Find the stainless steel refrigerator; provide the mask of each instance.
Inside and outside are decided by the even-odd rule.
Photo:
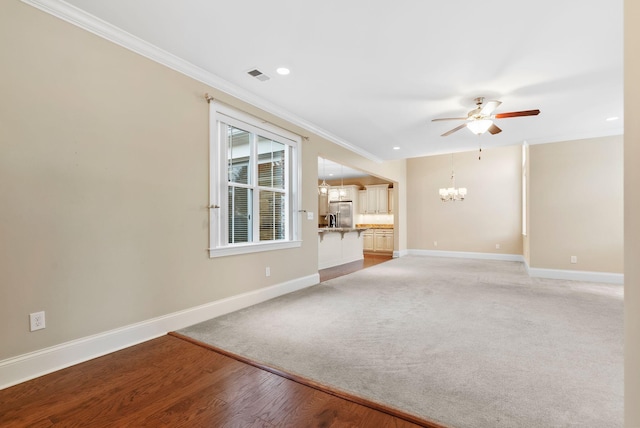
[[[342,228],[354,228],[354,222],[353,201],[334,201],[329,203],[329,214],[336,214],[336,226]]]

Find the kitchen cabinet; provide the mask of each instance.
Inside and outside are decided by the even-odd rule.
[[[333,187],[328,189],[328,201],[331,202],[339,201],[340,200],[339,189],[338,187]]]
[[[394,249],[394,233],[393,229],[369,229],[363,233],[363,251],[371,253],[373,252],[378,253],[392,253]]]
[[[374,235],[374,251],[385,252],[393,252],[393,238],[394,240],[393,230],[378,230]]]
[[[374,250],[374,231],[372,230],[368,230],[364,232],[363,233],[363,251],[366,252],[373,252]]]
[[[382,184],[380,185],[368,185],[364,191],[367,198],[360,196],[364,194],[359,193],[359,198],[361,202],[359,209],[360,214],[387,214],[389,211],[389,196],[388,192],[389,188],[387,184]]]
[[[359,186],[353,185],[347,185],[342,187],[338,186],[333,186],[329,188],[328,195],[328,202],[343,201],[356,201],[358,194]],[[342,189],[342,195],[340,194]]]
[[[367,191],[365,190],[359,190],[358,193],[358,213],[361,214],[367,214],[367,205],[368,207],[367,198]]]

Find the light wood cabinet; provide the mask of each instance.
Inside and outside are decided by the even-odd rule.
[[[394,249],[394,233],[393,229],[369,229],[363,233],[363,251],[371,253],[392,253]]]
[[[367,191],[365,190],[359,190],[358,193],[358,213],[363,214],[367,214],[367,209],[368,205],[367,200]]]
[[[361,203],[359,212],[362,214],[385,214],[389,213],[389,196],[388,191],[389,189],[387,184],[382,184],[380,185],[367,185],[365,192],[366,198],[361,196],[363,194],[358,194],[362,201]]]
[[[374,244],[376,249],[379,248],[383,252],[393,252],[394,246],[394,234],[393,230],[382,230],[382,232],[376,235],[380,235],[378,245]]]
[[[374,250],[374,231],[372,230],[368,230],[364,232],[363,233],[363,251],[366,252],[373,252]]]
[[[329,188],[328,193],[328,202],[343,201],[356,201],[358,196],[359,187],[355,185],[347,185],[343,187],[337,186],[333,186]]]
[[[338,187],[332,187],[328,189],[328,202],[333,202],[338,201],[340,200],[339,189]]]

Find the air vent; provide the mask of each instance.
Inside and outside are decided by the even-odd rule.
[[[254,69],[247,72],[250,75],[261,81],[266,81],[270,79],[271,78],[257,69]]]

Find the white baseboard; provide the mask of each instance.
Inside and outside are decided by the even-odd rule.
[[[0,361],[0,390],[49,373],[147,341],[173,331],[253,305],[279,296],[320,283],[318,273],[311,275],[202,305],[95,335],[75,340]]]
[[[394,250],[393,253],[393,258],[397,258],[407,256],[405,255],[409,255],[409,250],[405,249],[403,250]]]
[[[462,258],[511,261],[523,262],[530,277],[535,277],[551,279],[570,280],[589,282],[594,282],[616,284],[624,284],[624,275],[617,273],[581,271],[535,268],[529,267],[522,255],[504,254],[483,253],[448,251],[428,250],[408,250],[409,255]]]
[[[589,282],[594,282],[624,285],[624,274],[603,272],[581,271],[537,268],[531,268],[525,262],[525,266],[529,275],[533,277],[552,279],[571,280]]]
[[[524,262],[524,258],[522,255],[510,254],[486,253],[472,252],[450,251],[431,250],[411,249],[407,251],[409,255],[415,255],[426,256],[441,257],[462,258],[475,259],[494,260],[511,261]]]

